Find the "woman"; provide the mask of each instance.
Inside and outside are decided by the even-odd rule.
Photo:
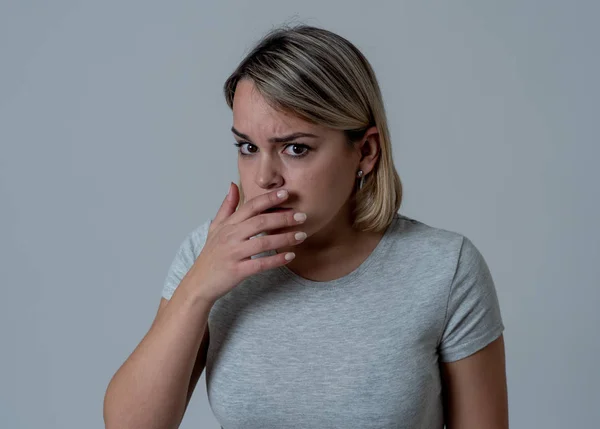
[[[508,428],[508,419],[502,320],[493,281],[483,257],[469,239],[457,233],[436,228],[399,214],[403,190],[393,162],[385,111],[377,80],[367,60],[349,41],[326,30],[305,26],[270,31],[225,82],[225,98],[233,113],[233,133],[238,149],[239,186],[232,184],[216,216],[191,232],[181,245],[168,272],[157,316],[148,333],[109,383],[104,404],[105,427],[169,428],[178,426],[205,365],[210,406],[223,428],[443,428]]]

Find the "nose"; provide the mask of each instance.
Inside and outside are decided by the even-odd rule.
[[[284,182],[282,175],[280,174],[278,165],[272,160],[268,156],[262,158],[259,164],[255,179],[256,184],[261,188],[271,190],[282,186]]]

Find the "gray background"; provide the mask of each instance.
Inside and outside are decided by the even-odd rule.
[[[156,311],[167,269],[184,235],[215,213],[237,171],[230,113],[220,92],[224,80],[255,41],[274,25],[292,21],[323,26],[350,39],[366,54],[378,75],[389,117],[395,160],[405,187],[404,214],[469,236],[483,253],[495,279],[505,321],[511,428],[593,428],[600,418],[598,307],[600,220],[597,125],[599,108],[598,2],[518,1],[389,2],[339,1],[223,1],[217,2],[101,1],[3,2],[0,7],[0,278],[3,296],[0,315],[0,427],[5,428],[102,428],[102,400],[108,381],[147,331]],[[181,427],[188,428],[218,428],[207,400],[203,375]]]

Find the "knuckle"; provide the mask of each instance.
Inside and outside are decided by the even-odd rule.
[[[257,241],[255,250],[256,254],[261,253],[269,249],[271,246],[272,239],[268,236],[264,236],[257,239],[254,241]]]
[[[290,226],[291,225],[290,216],[288,213],[281,213],[280,216],[281,221],[283,225],[288,226]]]
[[[256,217],[256,227],[259,228],[264,228],[266,225],[267,227],[267,222],[268,220],[266,216],[262,215]]]
[[[258,270],[261,271],[265,270],[267,268],[265,258],[257,258],[253,260],[256,261],[255,264]]]

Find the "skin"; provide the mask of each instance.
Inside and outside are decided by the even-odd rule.
[[[290,194],[288,200],[281,205],[307,214],[307,219],[300,229],[308,235],[304,242],[293,247],[277,249],[278,253],[290,251],[296,253],[296,258],[287,265],[289,269],[306,278],[317,281],[325,281],[338,278],[354,270],[374,250],[384,233],[361,232],[352,228],[349,199],[355,188],[358,170],[363,170],[365,176],[372,171],[379,155],[379,135],[376,127],[371,127],[360,142],[349,148],[342,131],[312,124],[292,115],[272,109],[255,89],[252,81],[242,80],[237,86],[233,106],[233,123],[234,137],[237,142],[248,142],[238,149],[247,156],[238,153],[238,169],[246,200],[273,190],[286,189]],[[270,143],[269,138],[285,136],[298,132],[314,134],[318,137],[301,137],[286,143]],[[291,143],[307,145],[311,150],[296,146]],[[290,230],[284,229],[267,232],[273,234]],[[236,132],[243,134],[248,138],[240,137]],[[306,153],[304,157],[294,157]]]
[[[509,422],[506,371],[505,370],[505,359],[504,338],[502,334],[500,337],[478,352],[468,357],[455,362],[441,364],[441,374],[443,383],[444,409],[446,425],[446,429],[474,429],[478,428],[497,429],[508,429]]]
[[[370,128],[362,139],[351,148],[347,146],[343,132],[310,123],[292,115],[271,108],[249,80],[243,80],[238,83],[233,105],[233,131],[236,142],[244,144],[238,149],[247,156],[238,153],[238,169],[246,200],[273,190],[287,189],[291,196],[281,205],[307,214],[307,220],[298,231],[304,231],[309,236],[300,244],[292,247],[277,249],[278,253],[291,251],[297,257],[287,265],[290,270],[303,277],[316,281],[326,281],[342,277],[357,268],[379,243],[384,233],[368,233],[354,230],[351,225],[349,198],[355,190],[358,170],[362,170],[366,176],[373,170],[379,155],[379,135],[376,127]],[[508,414],[504,343],[502,335],[497,340],[475,354],[456,362],[439,364],[443,385],[444,409],[447,429],[508,429]],[[299,132],[312,134],[317,137],[300,137],[284,143],[269,143],[270,138],[285,136]],[[273,235],[290,229],[268,231]],[[293,144],[309,146],[309,152],[303,147]],[[306,153],[305,157],[293,157]]]

